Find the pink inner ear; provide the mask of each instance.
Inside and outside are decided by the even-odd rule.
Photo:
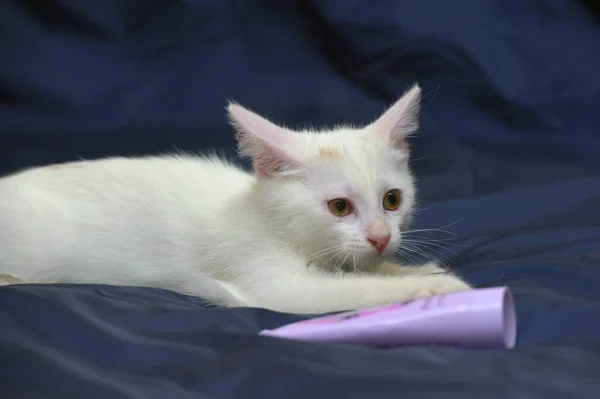
[[[231,122],[236,129],[239,151],[239,155],[252,158],[255,171],[262,176],[273,176],[290,173],[300,165],[298,161],[289,151],[298,145],[294,142],[296,138],[293,131],[280,127],[255,113],[237,104],[229,104],[228,109]]]
[[[373,131],[376,136],[387,141],[393,147],[400,150],[408,150],[408,146],[406,142],[406,137],[414,133],[418,128],[418,122],[421,93],[421,88],[417,85],[415,85],[400,98],[373,123],[369,126],[369,130]]]
[[[262,144],[253,157],[253,166],[256,173],[265,177],[272,177],[292,172],[298,167],[297,163],[275,147],[270,147],[267,145]]]
[[[235,103],[231,103],[228,107],[229,114],[231,123],[236,127],[239,135],[249,139],[259,139],[273,146],[281,147],[285,140],[284,134],[286,129],[281,128],[268,120],[253,112]]]

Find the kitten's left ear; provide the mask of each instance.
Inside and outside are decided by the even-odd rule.
[[[399,149],[407,149],[405,138],[418,130],[419,124],[419,114],[421,94],[421,89],[417,83],[412,88],[405,93],[386,111],[374,122],[367,127],[373,134],[387,141],[393,147]]]

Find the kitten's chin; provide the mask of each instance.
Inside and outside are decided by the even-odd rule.
[[[361,258],[356,264],[357,268],[362,269],[371,267],[376,266],[384,262],[392,260],[393,258],[392,256],[385,254],[377,254],[377,255],[365,257]]]
[[[368,253],[370,254],[364,254],[353,257],[351,261],[347,262],[344,266],[345,270],[354,271],[363,271],[372,268],[381,264],[387,261],[393,261],[394,257],[393,254],[389,254],[385,253],[381,254],[375,253],[377,254]]]

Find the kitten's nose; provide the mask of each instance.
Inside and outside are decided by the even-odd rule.
[[[388,243],[390,239],[390,234],[385,234],[387,235],[369,236],[367,238],[368,242],[380,253],[384,250]]]

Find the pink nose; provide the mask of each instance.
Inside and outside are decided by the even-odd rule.
[[[387,245],[390,239],[390,235],[388,233],[387,235],[368,237],[367,238],[367,239],[372,246],[380,253],[382,252]]]

